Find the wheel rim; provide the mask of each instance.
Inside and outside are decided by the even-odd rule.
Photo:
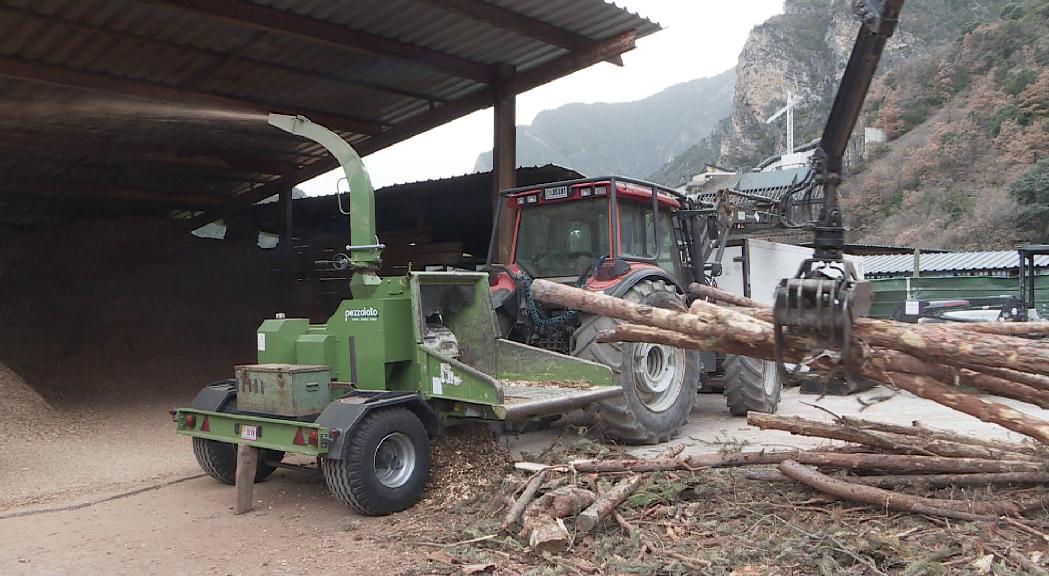
[[[642,402],[650,411],[659,412],[667,410],[674,404],[681,390],[684,376],[685,354],[681,349],[656,344],[640,343],[634,345],[632,362],[635,387]]]
[[[388,488],[398,488],[407,483],[414,471],[416,458],[414,445],[406,435],[398,432],[394,432],[384,437],[376,447],[374,458],[374,469],[377,478],[382,485]]]

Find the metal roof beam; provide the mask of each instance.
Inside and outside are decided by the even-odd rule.
[[[259,114],[282,111],[282,105],[186,90],[155,83],[82,71],[10,57],[0,57],[0,76],[26,81],[79,89],[108,94],[166,101],[191,108],[195,106],[213,109],[220,113],[226,111]],[[283,111],[305,114],[333,129],[363,134],[377,134],[382,132],[383,126],[369,121],[324,112],[301,110],[285,110]]]
[[[221,196],[202,194],[176,194],[134,189],[63,187],[52,186],[29,189],[6,189],[0,195],[0,204],[6,203],[11,197],[16,196],[21,199],[43,201],[51,204],[68,201],[73,202],[91,201],[96,202],[123,202],[137,204],[148,204],[173,208],[204,209],[214,208],[225,203],[227,199]]]
[[[120,30],[105,28],[74,20],[63,14],[50,15],[33,11],[30,7],[14,8],[0,5],[0,12],[16,15],[21,18],[30,19],[100,35],[116,40],[129,41],[165,48],[172,48],[213,60],[214,68],[210,67],[202,73],[212,72],[231,63],[245,63],[267,70],[280,71],[300,75],[309,80],[319,80],[349,85],[425,101],[444,102],[448,99],[382,84],[358,79],[353,79],[271,61],[251,56],[242,47],[231,52],[227,52],[203,47],[173,39],[162,39]]]
[[[636,32],[631,30],[596,43],[583,51],[570,53],[525,72],[516,74],[505,80],[504,88],[510,93],[518,94],[631,50],[635,47]],[[354,146],[362,156],[369,154],[478,110],[494,105],[494,92],[488,87],[460,99],[434,108],[430,111],[396,125],[381,135],[372,137]],[[314,177],[336,167],[334,160],[321,160],[234,197],[229,204],[218,210],[201,213],[187,220],[187,228],[194,229],[252,205],[261,200],[279,193],[281,189]]]
[[[549,62],[523,72],[518,73],[506,80],[506,89],[513,94],[519,94],[605,60],[618,56],[635,48],[636,31],[630,30],[594,44],[582,50],[568,53]]]
[[[370,33],[265,6],[238,0],[156,0],[162,3],[234,22],[243,25],[297,37],[303,40],[348,49],[362,53],[395,58],[415,64],[420,64],[459,77],[483,83],[490,83],[494,77],[494,68],[490,65]]]
[[[582,50],[594,44],[593,40],[539,19],[487,2],[476,0],[426,0],[449,12],[468,17],[523,36],[572,51]],[[621,66],[622,62],[617,55],[607,60]]]
[[[230,171],[248,174],[281,175],[298,168],[296,163],[285,159],[271,158],[221,150],[195,148],[191,151],[171,148],[157,149],[144,143],[139,147],[132,147],[122,144],[114,144],[101,139],[85,142],[80,140],[34,139],[32,135],[28,135],[23,139],[10,142],[0,142],[0,151],[6,159],[23,157],[32,162],[34,156],[44,158],[55,155],[63,159],[76,161],[87,159],[96,163],[140,165],[144,163],[171,166],[210,169],[214,171]]]

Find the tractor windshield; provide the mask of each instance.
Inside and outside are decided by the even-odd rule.
[[[577,277],[599,258],[609,255],[607,199],[593,199],[536,206],[522,209],[515,250],[515,261],[534,277],[540,278],[563,277]]]

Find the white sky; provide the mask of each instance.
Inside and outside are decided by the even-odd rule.
[[[621,102],[639,100],[677,83],[714,75],[733,67],[751,29],[782,10],[782,0],[615,0],[616,4],[660,23],[665,29],[638,41],[635,49],[623,55],[624,67],[601,63],[517,96],[517,125],[529,124],[540,111],[575,102]],[[392,184],[461,175],[472,172],[476,157],[492,147],[492,111],[489,107],[365,157],[365,163],[376,188]],[[341,172],[333,171],[303,183],[300,187],[310,196],[334,193]],[[614,83],[617,88],[611,96],[608,90],[594,90],[593,86],[608,86]]]

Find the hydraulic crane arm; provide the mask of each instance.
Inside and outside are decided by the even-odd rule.
[[[860,281],[852,265],[844,260],[844,223],[838,195],[842,174],[843,157],[885,46],[895,29],[904,0],[854,0],[854,6],[862,22],[820,142],[812,161],[817,183],[823,186],[824,204],[814,230],[814,255],[802,264],[796,277],[782,280],[776,291],[774,313],[777,364],[784,375],[783,342],[785,333],[805,335],[814,339],[822,346],[839,351],[846,374],[851,380],[859,361],[850,354],[851,326],[855,317],[865,315],[870,306],[871,290],[869,283]]]
[[[825,201],[815,232],[815,258],[839,260],[843,257],[844,228],[838,195],[844,154],[858,119],[885,46],[895,29],[904,0],[855,0],[855,6],[862,23],[814,158],[817,176],[823,185]]]

